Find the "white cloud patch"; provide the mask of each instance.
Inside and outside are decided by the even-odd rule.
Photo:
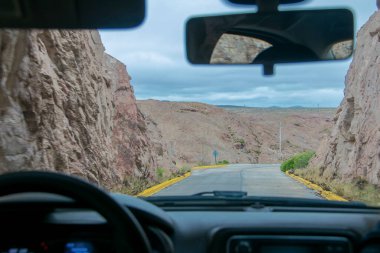
[[[132,78],[137,98],[180,101],[196,101],[217,104],[224,104],[260,106],[338,106],[343,98],[344,78],[348,68],[350,61],[332,63],[281,65],[276,66],[276,75],[270,78],[262,76],[262,68],[257,66],[211,67],[189,65],[186,59],[184,31],[185,24],[189,17],[213,14],[248,12],[247,7],[226,4],[226,0],[194,0],[190,1],[178,0],[148,0],[147,17],[143,25],[138,28],[130,30],[115,30],[101,31],[102,39],[108,53],[125,63]],[[286,9],[325,7],[350,7],[356,12],[358,30],[376,9],[375,0],[342,0],[326,1],[308,1],[304,4],[297,6],[291,5]]]
[[[146,97],[142,99],[148,99],[148,98],[165,101],[183,101],[187,102],[192,101],[201,101],[219,105],[224,104],[230,104],[235,105],[244,104],[248,106],[293,106],[295,105],[311,107],[319,106],[334,107],[339,105],[338,101],[340,101],[343,97],[343,90],[334,88],[324,89],[308,89],[300,91],[284,92],[280,92],[274,89],[267,87],[259,87],[257,88],[242,92],[213,92],[205,94],[182,95],[180,94],[165,96],[158,96]],[[239,101],[239,104],[234,102]]]
[[[142,51],[140,52],[135,52],[129,53],[124,56],[128,59],[129,65],[130,65],[134,63],[142,63],[142,62],[149,65],[157,65],[162,67],[162,65],[169,65],[169,66],[175,64],[175,60],[172,59],[164,54],[153,52]]]

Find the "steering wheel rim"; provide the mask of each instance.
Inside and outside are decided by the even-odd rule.
[[[113,199],[108,193],[96,186],[78,178],[62,174],[52,172],[32,171],[16,172],[4,174],[0,176],[0,196],[6,196],[11,194],[31,192],[40,192],[51,193],[69,197],[86,205],[86,207],[90,208],[102,215],[106,219],[113,231],[113,236],[115,247],[117,253],[136,252],[147,253],[151,253],[150,243],[143,229],[130,210]]]

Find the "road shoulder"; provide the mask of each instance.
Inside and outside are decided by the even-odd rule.
[[[330,191],[325,190],[321,187],[309,181],[291,173],[288,170],[285,174],[297,181],[301,183],[310,189],[311,189],[317,192],[324,198],[328,200],[337,201],[349,201],[338,195]]]
[[[141,197],[148,197],[153,195],[168,187],[181,181],[191,176],[192,171],[195,170],[208,169],[221,168],[227,166],[225,165],[212,165],[208,166],[197,166],[192,168],[191,171],[186,173],[182,176],[176,177],[169,180],[167,180],[159,184],[153,186],[143,191],[136,195],[136,196]]]

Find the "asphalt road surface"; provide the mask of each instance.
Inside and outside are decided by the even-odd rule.
[[[305,186],[282,173],[279,168],[279,164],[236,164],[221,168],[196,170],[192,172],[191,176],[155,194],[155,196],[191,195],[199,192],[219,190],[224,191],[246,191],[248,195],[257,196],[293,197],[302,198],[320,198],[314,191],[309,189]]]

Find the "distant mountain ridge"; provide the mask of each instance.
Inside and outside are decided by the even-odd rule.
[[[314,110],[323,109],[337,109],[334,107],[308,107],[296,105],[294,106],[272,106],[264,107],[246,106],[228,105],[216,105],[216,107],[223,108],[247,108],[264,109],[316,109]]]

